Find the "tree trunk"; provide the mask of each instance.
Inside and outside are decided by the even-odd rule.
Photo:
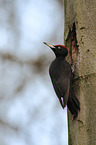
[[[68,118],[69,138],[69,145],[96,145],[96,16],[96,0],[91,1],[81,0],[65,0],[65,43],[69,50],[69,54],[67,60],[72,64],[74,64],[75,76],[73,87],[74,90],[76,95],[80,101],[80,107],[81,109],[79,114],[76,120],[72,122],[72,116],[69,111],[68,114]]]

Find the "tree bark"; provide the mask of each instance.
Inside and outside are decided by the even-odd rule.
[[[80,101],[80,107],[81,109],[77,119],[74,121],[72,121],[72,116],[69,111],[68,114],[68,119],[69,139],[69,145],[95,145],[96,143],[96,0],[91,1],[81,0],[66,0],[64,1],[65,9],[65,43],[69,50],[69,54],[67,58],[68,61],[72,64],[74,64],[75,76],[73,87],[74,90],[76,95]]]

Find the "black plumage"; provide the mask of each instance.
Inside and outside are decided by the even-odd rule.
[[[73,75],[72,70],[70,65],[65,59],[66,55],[67,57],[68,52],[67,48],[63,45],[50,45],[44,42],[44,44],[45,44],[51,48],[55,54],[56,56],[55,60],[51,63],[49,70],[49,72],[53,86],[57,96],[59,100],[62,107],[63,109],[67,104],[68,108],[73,116],[73,120],[74,119],[78,116],[78,111],[80,111],[80,105],[79,101],[75,95],[74,94],[72,88]]]

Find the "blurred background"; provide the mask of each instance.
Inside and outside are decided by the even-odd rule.
[[[0,145],[67,145],[68,132],[67,129],[67,120],[66,107],[64,111],[61,107],[53,89],[48,73],[50,64],[54,58],[54,54],[48,47],[43,44],[44,41],[51,44],[64,44],[64,5],[63,0],[15,0],[0,0]]]

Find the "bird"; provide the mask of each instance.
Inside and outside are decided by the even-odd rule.
[[[56,57],[55,58],[51,64],[49,68],[49,73],[53,86],[54,89],[56,94],[63,109],[67,106],[73,117],[73,121],[74,120],[77,118],[78,114],[78,113],[80,110],[80,103],[78,99],[74,94],[74,92],[72,86],[74,78],[74,74],[73,74],[71,66],[66,60],[67,59],[65,59],[68,54],[68,49],[63,45],[57,44],[59,45],[52,45],[45,42],[42,42],[46,45],[51,48],[51,49],[54,53]]]

